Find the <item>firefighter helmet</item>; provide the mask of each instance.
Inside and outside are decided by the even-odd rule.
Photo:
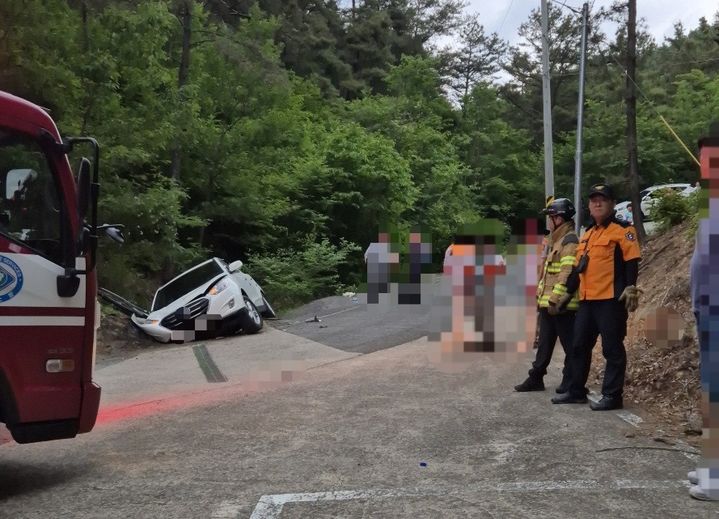
[[[560,216],[564,218],[564,220],[570,220],[575,216],[576,212],[574,205],[568,198],[559,198],[550,201],[542,212],[549,216]]]

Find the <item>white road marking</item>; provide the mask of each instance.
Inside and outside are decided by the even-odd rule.
[[[459,496],[469,493],[475,494],[479,492],[537,492],[570,490],[579,491],[595,491],[640,489],[645,490],[662,490],[689,486],[686,480],[616,480],[608,483],[596,480],[577,480],[575,481],[531,481],[473,485],[462,490],[448,490],[409,488],[403,489],[384,489],[358,490],[262,495],[249,519],[273,519],[280,518],[284,505],[295,503],[334,501],[364,500],[395,498],[447,496]]]

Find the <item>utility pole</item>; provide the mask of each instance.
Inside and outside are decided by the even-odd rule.
[[[637,143],[635,74],[636,68],[636,0],[628,0],[627,43],[626,82],[626,95],[625,99],[626,107],[627,125],[626,132],[630,185],[633,221],[639,242],[643,243],[646,239],[646,233],[644,228],[639,195],[639,175]]]
[[[549,62],[549,51],[548,4],[547,0],[541,0],[542,52],[543,105],[544,139],[544,158],[545,180],[545,201],[554,195],[553,158],[552,133],[551,92]]]
[[[574,201],[577,213],[575,227],[578,234],[581,227],[582,220],[581,187],[582,161],[583,114],[586,52],[587,26],[589,5],[584,2],[582,10],[582,20],[581,51],[579,69],[579,88],[577,118],[576,144],[575,163],[575,174]]]

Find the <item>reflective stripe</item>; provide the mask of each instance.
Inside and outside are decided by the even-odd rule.
[[[72,326],[84,326],[85,322],[85,317],[65,316],[0,316],[0,326]]]

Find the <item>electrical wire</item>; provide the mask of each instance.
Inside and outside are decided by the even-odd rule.
[[[677,134],[661,113],[657,109],[655,104],[647,97],[632,77],[630,77],[627,71],[616,58],[613,55],[612,58],[619,67],[627,78],[634,85],[641,96],[649,105],[654,112],[658,115],[660,119],[669,131],[699,167],[700,163],[693,153],[689,149],[682,139]]]
[[[559,0],[551,0],[555,3],[559,3],[560,4],[566,8],[572,11],[576,14],[581,14],[581,10],[578,9],[568,5],[564,2]]]
[[[514,0],[510,0],[510,1],[509,5],[501,22],[498,29],[494,32],[498,34],[501,30],[510,12],[514,2]]]

